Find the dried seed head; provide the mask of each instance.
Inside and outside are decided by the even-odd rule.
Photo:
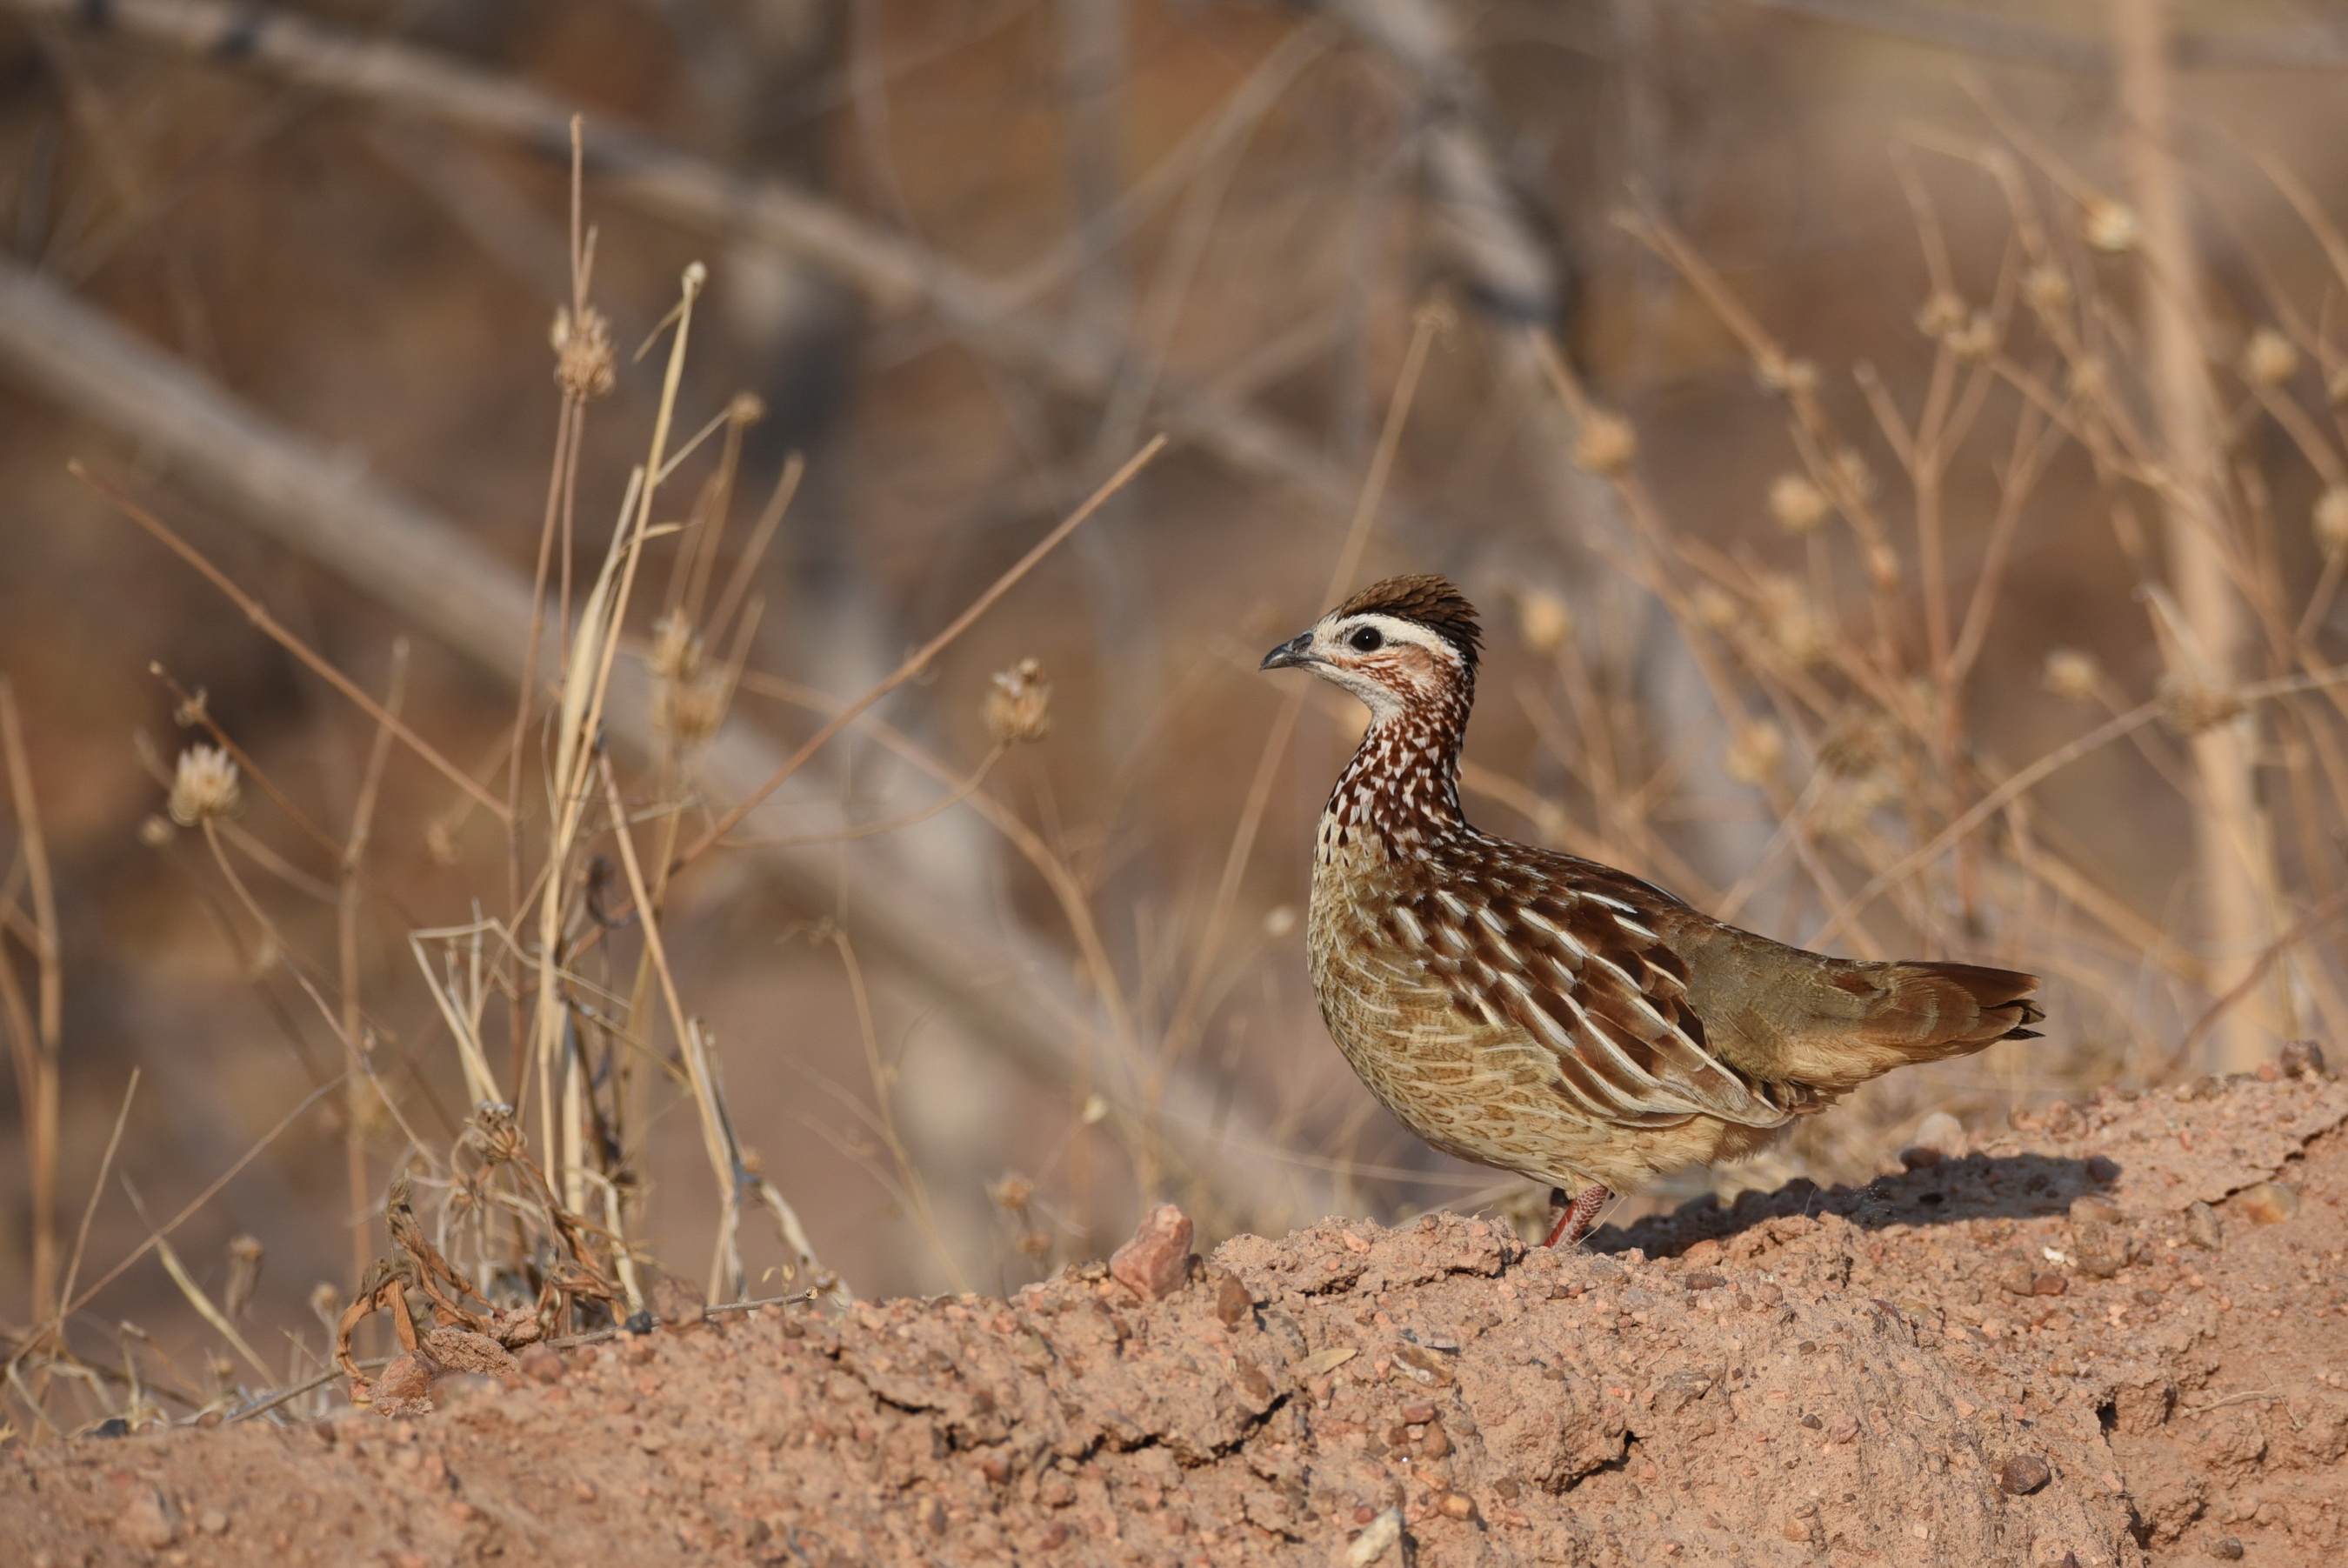
[[[2098,356],[2085,356],[2072,364],[2067,377],[2067,385],[2072,397],[2082,401],[2096,401],[2103,397],[2108,390],[2109,381],[2108,370],[2104,361]]]
[[[2042,684],[2047,691],[2067,700],[2092,701],[2102,688],[2103,678],[2098,663],[2091,654],[2075,648],[2057,647],[2047,654],[2042,674]]]
[[[2334,485],[2326,488],[2316,500],[2312,511],[2312,530],[2319,548],[2328,556],[2348,547],[2348,487]]]
[[[2160,693],[2164,702],[2164,720],[2178,736],[2188,738],[2230,721],[2244,710],[2244,702],[2231,692],[2216,688],[2191,676],[2172,674],[2162,680]]]
[[[1015,1243],[1017,1250],[1028,1257],[1040,1260],[1048,1254],[1052,1245],[1050,1236],[1043,1231],[1031,1229],[1024,1233]]]
[[[1574,632],[1570,609],[1561,597],[1544,589],[1535,588],[1518,594],[1520,634],[1528,646],[1539,653],[1552,653],[1564,645]]]
[[[344,1296],[339,1287],[329,1282],[318,1282],[308,1295],[307,1303],[313,1312],[327,1327],[331,1336],[344,1308]]]
[[[171,819],[182,827],[193,827],[208,820],[232,815],[241,802],[237,765],[225,750],[199,743],[182,751],[178,759],[168,807]]]
[[[1900,754],[1902,736],[1897,721],[1879,708],[1853,707],[1837,717],[1819,746],[1820,767],[1841,778],[1859,779],[1882,773]]]
[[[651,717],[654,730],[675,752],[689,752],[706,741],[722,725],[729,696],[727,683],[716,672],[688,680],[658,682],[654,687]]]
[[[767,407],[764,400],[755,393],[745,390],[737,392],[730,401],[726,412],[727,421],[738,427],[747,427],[759,422],[767,416]]]
[[[2100,196],[2090,199],[2082,210],[2082,235],[2094,249],[2108,253],[2123,253],[2135,249],[2141,238],[2140,223],[2133,209],[2121,201]]]
[[[1976,310],[1965,324],[1950,333],[1944,340],[1949,350],[1962,360],[1975,361],[1988,358],[1996,349],[1999,335],[1996,321],[1987,310]]]
[[[1766,501],[1772,517],[1789,532],[1807,534],[1816,530],[1828,517],[1831,506],[1826,495],[1807,476],[1786,472],[1771,482]]]
[[[1771,573],[1761,578],[1761,615],[1769,640],[1786,658],[1797,665],[1806,665],[1822,659],[1829,649],[1833,632],[1811,603],[1805,590],[1790,577]]]
[[[436,818],[427,822],[425,831],[425,842],[428,852],[436,863],[442,866],[452,866],[458,863],[460,854],[452,824],[446,818]]]
[[[242,1319],[248,1315],[260,1280],[264,1255],[263,1244],[259,1239],[248,1233],[232,1238],[228,1244],[230,1273],[223,1292],[223,1306],[230,1318]]]
[[[1628,421],[1612,413],[1595,412],[1583,421],[1575,445],[1574,462],[1585,470],[1604,476],[1615,476],[1628,469],[1636,455],[1637,444],[1635,432]]]
[[[1931,294],[1916,315],[1917,329],[1927,338],[1941,340],[1961,328],[1968,318],[1964,300],[1952,293],[1941,291]]]
[[[1698,623],[1715,631],[1724,630],[1738,622],[1742,613],[1734,599],[1719,587],[1707,583],[1697,587],[1691,595],[1691,607]]]
[[[593,306],[586,306],[575,320],[567,308],[557,309],[551,335],[551,344],[556,355],[555,380],[565,391],[582,401],[609,394],[615,387],[615,358],[607,319]]]
[[[2022,287],[2024,299],[2040,315],[2053,315],[2066,310],[2073,302],[2074,294],[2070,278],[2059,268],[2050,263],[2034,267],[2024,275]]]
[[[1292,904],[1282,903],[1268,911],[1263,920],[1263,931],[1268,939],[1278,940],[1283,938],[1294,930],[1298,923],[1298,912]]]
[[[1040,741],[1050,733],[1050,686],[1039,661],[1031,656],[1024,659],[1012,669],[996,673],[983,707],[983,717],[989,731],[1000,745]]]
[[[2253,332],[2243,350],[2240,369],[2245,380],[2257,387],[2272,388],[2287,382],[2298,369],[2299,352],[2290,340],[2273,327],[2261,327]]]
[[[993,1201],[1006,1212],[1024,1213],[1034,1201],[1034,1186],[1030,1180],[1015,1172],[1007,1174],[995,1184],[992,1192]]]
[[[1724,756],[1724,769],[1731,779],[1748,785],[1762,786],[1776,779],[1785,755],[1785,738],[1782,730],[1772,721],[1763,720],[1742,725],[1732,737]]]
[[[138,831],[139,843],[150,849],[160,850],[166,847],[175,840],[177,830],[173,824],[163,816],[150,814],[142,822]]]
[[[700,673],[704,657],[702,640],[681,613],[665,614],[655,624],[649,668],[656,680],[674,683],[691,680]]]

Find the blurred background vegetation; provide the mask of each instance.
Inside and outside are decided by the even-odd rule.
[[[1761,1161],[1670,1190],[1867,1178],[1936,1110],[1974,1128],[2058,1098],[2255,1064],[2343,1022],[2348,620],[2335,595],[2348,539],[2341,15],[2327,5],[1788,0],[335,0],[237,9],[186,0],[0,1],[0,646],[11,768],[0,801],[0,1324],[50,1379],[88,1363],[46,1418],[219,1406],[314,1367],[382,1237],[397,1174],[502,1301],[545,1287],[561,1210],[630,1305],[636,1262],[754,1297],[837,1276],[858,1294],[1010,1287],[1116,1244],[1146,1196],[1185,1202],[1207,1233],[1526,1196],[1417,1145],[1353,1080],[1317,1021],[1301,950],[1313,821],[1361,722],[1348,702],[1257,675],[1259,655],[1387,570],[1444,570],[1483,607],[1493,647],[1469,745],[1468,808],[1484,828],[1604,858],[1772,935],[1865,955],[1961,957],[2047,974],[2047,1037],[1882,1082]],[[1159,432],[1170,444],[934,656],[901,667]],[[511,1100],[550,1186],[489,1196],[474,1100]],[[283,628],[275,639],[67,460],[170,528]],[[739,823],[728,815],[839,709],[904,676]],[[182,752],[225,739],[240,750],[234,804]],[[608,560],[632,586],[609,641],[587,601]],[[648,499],[630,480],[654,449],[678,460]],[[338,692],[296,643],[402,721]],[[569,126],[586,117],[575,227]]]

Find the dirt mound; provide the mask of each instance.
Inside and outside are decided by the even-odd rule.
[[[1603,1232],[1591,1253],[1547,1253],[1487,1221],[1444,1216],[1399,1230],[1332,1221],[1279,1241],[1238,1237],[1150,1301],[1098,1265],[998,1300],[971,1297],[861,1305],[837,1321],[769,1311],[531,1360],[512,1387],[480,1377],[443,1379],[433,1412],[15,1448],[0,1466],[0,1528],[30,1563],[604,1562],[676,1556],[723,1563],[2336,1563],[2348,1550],[2348,1322],[2343,1322],[2348,1088],[2311,1081],[2219,1084],[2106,1102],[1851,1191],[1797,1185]]]

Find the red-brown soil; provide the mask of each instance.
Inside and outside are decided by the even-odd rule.
[[[2209,1084],[2100,1103],[1853,1191],[1795,1186],[1601,1232],[1590,1253],[1547,1253],[1488,1222],[1446,1215],[1396,1230],[1333,1220],[1280,1241],[1234,1239],[1163,1300],[1146,1301],[1096,1265],[1000,1300],[969,1297],[863,1304],[836,1320],[774,1310],[535,1359],[518,1386],[447,1378],[435,1412],[13,1447],[0,1461],[0,1557],[35,1564],[708,1561],[731,1563],[1185,1563],[2167,1564],[2234,1559],[2278,1567],[2348,1561],[2347,1087],[2314,1080]],[[2187,1210],[2215,1204],[2217,1250],[2195,1242]]]

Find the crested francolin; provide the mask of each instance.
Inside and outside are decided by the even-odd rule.
[[[2036,975],[1945,962],[1857,962],[1807,952],[1715,920],[1650,883],[1589,860],[1488,837],[1465,821],[1456,784],[1480,649],[1474,607],[1442,577],[1409,574],[1377,583],[1264,657],[1263,668],[1302,667],[1343,687],[1368,706],[1371,723],[1320,818],[1308,928],[1311,973],[1328,1030],[1366,1086],[1414,1132],[1445,1152],[1550,1183],[1560,1210],[1549,1243],[1579,1240],[1610,1195],[1633,1191],[1661,1172],[1745,1155],[1862,1083],[1899,1066],[1972,1054],[2000,1039],[2034,1037]]]

